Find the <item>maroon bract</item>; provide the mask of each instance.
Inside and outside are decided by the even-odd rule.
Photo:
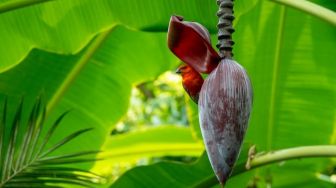
[[[168,46],[172,52],[184,62],[195,69],[198,73],[209,73],[215,68],[216,68],[220,60],[220,58],[216,51],[213,49],[211,45],[209,32],[203,26],[198,23],[194,22],[189,22],[183,21],[183,18],[178,16],[172,16],[170,20],[168,34]]]
[[[223,59],[219,65],[206,79],[200,92],[199,105],[199,119],[203,138],[209,158],[210,162],[215,173],[220,182],[224,185],[231,172],[240,150],[248,124],[252,103],[252,90],[250,81],[243,67],[231,59]]]

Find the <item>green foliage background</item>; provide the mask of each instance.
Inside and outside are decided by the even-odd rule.
[[[145,82],[156,80],[158,76],[167,71],[173,71],[180,62],[169,52],[166,42],[166,33],[170,15],[174,14],[183,15],[186,20],[194,20],[206,26],[213,36],[213,43],[216,42],[217,5],[214,0],[193,1],[189,0],[154,1],[148,0],[58,0],[10,10],[0,13],[0,99],[9,96],[10,115],[14,113],[19,97],[24,96],[27,102],[26,109],[32,106],[37,96],[42,93],[47,103],[47,118],[51,123],[63,112],[69,109],[74,109],[64,121],[52,141],[80,128],[95,127],[93,131],[77,139],[59,152],[64,152],[87,149],[103,149],[102,155],[109,160],[86,165],[83,167],[110,176],[111,182],[124,171],[138,164],[150,164],[157,161],[166,160],[170,161],[135,168],[125,173],[112,187],[194,187],[204,182],[213,175],[205,155],[193,164],[181,164],[174,162],[169,158],[156,158],[164,156],[180,156],[199,157],[203,151],[197,118],[197,107],[183,98],[181,86],[174,84],[168,86],[169,90],[166,105],[178,98],[175,106],[170,106],[165,112],[166,117],[172,112],[182,112],[171,121],[161,116],[160,126],[156,125],[132,127],[137,121],[128,124],[129,129],[124,133],[112,134],[119,122],[127,122],[126,110],[135,106],[129,105],[132,88]],[[334,55],[336,48],[336,30],[334,26],[299,11],[269,1],[257,0],[235,0],[235,14],[236,14],[234,39],[236,43],[234,47],[235,59],[246,68],[251,78],[254,89],[254,102],[252,115],[246,139],[246,145],[255,144],[260,151],[268,151],[295,146],[323,144],[336,144],[336,73]],[[242,187],[251,186],[266,187],[269,183],[274,187],[335,187],[331,177],[335,176],[335,162],[330,159],[307,159],[289,162],[260,169],[234,177],[229,181],[227,187]],[[313,1],[335,11],[336,5],[333,0],[316,0]],[[159,85],[150,85],[148,90],[156,90]],[[0,7],[11,1],[0,0]],[[191,161],[188,159],[172,158],[181,161]],[[140,124],[150,124],[149,120]],[[155,108],[153,102],[149,108]]]

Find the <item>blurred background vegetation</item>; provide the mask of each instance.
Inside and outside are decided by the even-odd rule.
[[[212,36],[212,44],[216,43],[217,6],[215,0],[172,0],[168,1],[158,0],[57,0],[53,1],[33,0],[0,0],[0,99],[8,98],[8,116],[13,117],[21,96],[25,98],[23,122],[27,121],[30,109],[41,93],[46,104],[46,125],[50,126],[64,110],[73,110],[66,116],[50,141],[50,145],[76,130],[89,127],[95,128],[58,150],[54,155],[85,150],[103,150],[95,157],[106,159],[75,166],[106,176],[108,180],[100,187],[199,187],[220,187],[216,182],[206,183],[214,176],[204,151],[198,123],[197,106],[191,102],[181,86],[180,78],[173,73],[181,62],[167,49],[166,36],[169,19],[172,14],[182,15],[187,20],[197,21],[209,29]],[[321,144],[334,145],[336,141],[336,73],[334,56],[336,48],[336,29],[334,25],[299,10],[270,1],[262,0],[235,0],[234,58],[246,68],[251,78],[254,89],[254,104],[250,124],[245,141],[246,148],[254,143],[259,151],[270,151],[290,147]],[[231,178],[226,187],[313,187],[336,187],[335,159],[324,159],[306,159],[284,162],[251,171]],[[316,0],[310,1],[335,12],[336,4],[334,0]],[[246,150],[242,150],[240,161],[246,160]]]
[[[132,90],[129,109],[124,118],[120,121],[112,132],[113,135],[129,131],[129,130],[140,129],[146,127],[153,127],[165,124],[177,125],[184,126],[188,126],[188,120],[186,112],[186,102],[183,89],[181,86],[181,80],[180,76],[176,75],[171,71],[164,73],[155,80],[149,81],[136,85]]]

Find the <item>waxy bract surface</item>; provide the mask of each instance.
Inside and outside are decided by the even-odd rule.
[[[233,60],[229,59],[224,59],[212,73],[208,77],[205,81],[200,92],[199,105],[199,118],[204,141],[211,164],[219,181],[224,184],[229,176],[240,151],[241,144],[242,144],[247,127],[252,104],[252,88],[248,77],[244,68]]]

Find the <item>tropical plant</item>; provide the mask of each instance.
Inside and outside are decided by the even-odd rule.
[[[129,104],[132,89],[146,82],[151,82],[164,72],[173,70],[181,63],[167,50],[166,35],[169,19],[172,14],[183,15],[186,20],[195,20],[208,28],[213,39],[216,39],[217,21],[215,14],[218,8],[214,0],[183,0],[158,1],[146,0],[102,0],[98,1],[86,0],[0,0],[0,98],[3,102],[8,95],[7,117],[14,117],[17,111],[13,110],[22,95],[26,106],[33,106],[38,95],[42,92],[46,102],[45,113],[45,125],[52,125],[52,121],[68,109],[74,109],[71,116],[64,119],[47,144],[50,148],[73,132],[83,129],[84,124],[95,128],[91,131],[87,132],[84,137],[78,137],[55,151],[55,156],[88,150],[103,150],[96,158],[106,157],[106,160],[80,165],[81,169],[110,176],[112,181],[104,186],[127,187],[204,187],[219,186],[211,170],[206,154],[202,155],[197,162],[190,164],[181,163],[181,155],[193,158],[199,157],[204,150],[198,125],[197,108],[188,98],[177,103],[179,111],[185,119],[166,124],[163,117],[159,122],[165,126],[142,125],[151,121],[141,121],[139,127],[134,126],[126,131],[115,131],[122,122],[131,126],[138,122],[124,119],[130,105],[131,109],[142,108],[149,112],[153,106],[140,107],[134,103]],[[234,40],[237,44],[234,49],[235,59],[245,67],[250,75],[254,89],[254,103],[250,124],[245,141],[246,148],[255,144],[258,151],[265,151],[265,155],[259,155],[250,161],[251,170],[246,172],[245,164],[248,158],[248,149],[242,151],[233,176],[225,187],[268,187],[334,187],[335,161],[329,158],[282,162],[262,168],[255,168],[263,164],[291,158],[271,152],[277,150],[303,157],[311,156],[311,150],[321,156],[327,150],[330,155],[335,149],[330,146],[301,148],[307,145],[335,145],[336,70],[332,60],[335,49],[335,4],[333,0],[276,0],[272,1],[254,0],[240,0],[235,2]],[[175,82],[171,93],[164,96],[174,100],[174,89],[181,90],[180,82]],[[9,144],[10,130],[1,133]],[[21,125],[17,135],[25,135],[25,130]],[[163,156],[174,156],[174,161]],[[23,136],[16,144],[22,143]],[[54,186],[64,186],[55,182]],[[119,174],[131,168],[123,175]],[[37,177],[30,176],[29,181]],[[139,164],[144,166],[132,168]],[[149,104],[162,105],[155,102]],[[151,165],[154,160],[159,162]]]
[[[12,123],[8,124],[7,105],[7,100],[5,100],[1,119],[0,130],[0,187],[60,187],[60,184],[66,185],[67,184],[81,185],[87,187],[91,187],[100,181],[101,177],[89,171],[67,165],[96,160],[90,156],[98,153],[98,151],[92,151],[74,152],[66,154],[56,155],[51,154],[56,150],[87,131],[91,130],[91,128],[83,129],[77,131],[69,135],[62,139],[57,143],[48,147],[47,146],[50,139],[54,134],[56,129],[60,124],[62,120],[68,112],[63,113],[54,123],[44,135],[42,134],[45,121],[45,109],[41,103],[40,97],[32,109],[27,124],[23,119],[23,99],[17,109]]]

